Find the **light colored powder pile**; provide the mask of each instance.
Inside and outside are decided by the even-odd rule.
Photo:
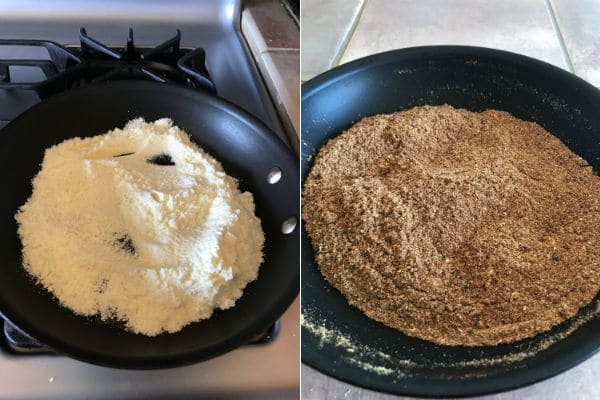
[[[134,332],[152,336],[164,331],[175,332],[191,322],[209,318],[215,308],[225,309],[233,306],[248,282],[256,279],[261,262],[264,237],[259,219],[255,216],[252,193],[238,191],[236,180],[225,173],[219,163],[192,143],[187,135],[167,118],[150,123],[136,118],[123,128],[90,138],[74,138],[47,149],[41,170],[33,181],[33,193],[16,215],[23,248],[23,264],[26,270],[58,298],[63,305],[82,315],[99,315],[103,319],[115,318],[125,321],[128,328]]]

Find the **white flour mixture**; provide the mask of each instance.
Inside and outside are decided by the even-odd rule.
[[[149,123],[137,118],[125,126],[102,135],[84,139],[74,138],[46,150],[41,170],[33,181],[33,193],[16,215],[23,248],[24,267],[65,306],[82,315],[100,315],[103,319],[116,318],[126,321],[129,330],[147,335],[178,331],[190,322],[209,318],[215,308],[225,309],[233,306],[248,282],[256,279],[261,262],[264,237],[259,220],[254,214],[253,196],[250,192],[240,193],[235,179],[226,175],[219,163],[192,143],[187,135],[166,118]]]

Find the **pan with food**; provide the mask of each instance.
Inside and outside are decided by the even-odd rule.
[[[273,132],[243,110],[212,95],[172,85],[143,81],[123,81],[88,86],[48,98],[20,115],[2,130],[1,144],[2,176],[7,188],[2,198],[3,220],[1,231],[3,249],[0,286],[0,311],[3,316],[38,340],[59,352],[91,363],[124,368],[160,368],[192,363],[214,357],[246,343],[273,323],[292,302],[298,291],[299,232],[294,225],[299,213],[297,159]],[[187,210],[172,223],[194,233],[193,224],[204,206],[175,199],[171,205],[159,201],[165,192],[180,193],[179,188],[187,188],[210,203],[230,197],[239,204],[248,202],[247,195],[236,195],[234,188],[251,193],[255,209],[246,203],[248,221],[256,221],[253,232],[264,232],[263,258],[256,279],[250,274],[241,297],[224,298],[209,319],[210,310],[195,315],[189,325],[185,318],[169,328],[167,323],[148,325],[86,314],[75,296],[71,296],[71,303],[61,298],[60,283],[48,277],[57,275],[42,262],[59,256],[67,248],[80,252],[78,262],[100,268],[99,258],[107,259],[107,255],[88,251],[92,242],[72,235],[70,241],[48,257],[38,250],[44,247],[42,232],[48,235],[52,228],[44,217],[45,210],[58,214],[75,210],[83,219],[102,210],[116,215],[106,215],[105,243],[114,248],[114,268],[128,267],[120,262],[127,259],[148,264],[133,268],[159,277],[163,274],[178,275],[163,264],[195,253],[175,230],[165,229],[162,239],[145,226],[143,215],[165,215],[178,207]],[[199,241],[198,272],[209,266],[211,257],[200,251],[216,238],[233,214],[210,209],[208,219],[213,218],[213,235]],[[141,302],[130,309],[131,315],[140,307],[150,306],[148,314],[138,313],[141,323],[152,315],[160,315],[161,304],[146,290]],[[62,151],[73,155],[79,147],[86,152],[85,172],[75,169],[81,160],[56,157]],[[95,296],[82,296],[82,300],[101,301],[97,294],[109,294],[111,280],[100,279]],[[135,121],[100,144],[86,139],[125,126],[131,119]],[[133,295],[136,291],[126,274],[118,273],[124,289]],[[107,304],[90,307],[104,314],[120,316]],[[137,243],[131,233],[113,228],[128,225],[144,240]],[[263,239],[253,241],[253,263],[260,261],[257,253]],[[62,143],[47,154],[44,169],[54,162],[46,172],[40,170],[46,150]],[[24,261],[40,268],[30,275],[23,266]],[[45,196],[32,196],[32,180],[39,174],[34,185]],[[133,144],[144,151],[137,154],[124,148]],[[162,204],[170,210],[148,208],[150,203]],[[161,175],[158,181],[146,173],[151,169]],[[202,169],[212,174],[191,180]],[[222,270],[224,276],[202,275],[216,280],[229,279]],[[202,290],[202,278],[189,281]],[[224,177],[217,163],[236,181]],[[111,195],[119,187],[119,204]],[[123,211],[121,220],[111,204]],[[55,259],[54,268],[67,267]],[[63,207],[57,207],[56,200],[63,198]],[[122,299],[121,308],[127,309],[127,299]],[[23,252],[24,238],[31,239]],[[161,190],[149,190],[160,182]],[[164,133],[155,138],[153,129]],[[57,291],[47,291],[44,283]],[[176,320],[164,314],[159,318]],[[72,295],[82,288],[71,288]],[[80,226],[72,232],[84,232]],[[235,240],[235,231],[227,240]]]
[[[374,55],[340,66],[305,83],[302,89],[302,144],[303,216],[302,279],[302,358],[305,363],[339,379],[381,391],[422,396],[463,396],[503,391],[545,379],[577,364],[599,350],[597,266],[593,240],[598,213],[593,193],[597,192],[600,148],[600,91],[586,82],[558,68],[530,58],[506,52],[475,47],[437,46],[405,49]]]

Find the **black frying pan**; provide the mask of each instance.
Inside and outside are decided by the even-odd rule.
[[[573,151],[588,161],[597,173],[600,169],[600,91],[577,77],[549,64],[507,52],[475,47],[436,46],[411,48],[374,55],[340,66],[313,79],[302,86],[302,175],[304,180],[311,168],[312,156],[327,141],[365,116],[408,109],[420,105],[440,105],[445,103],[474,111],[489,109],[504,110],[522,119],[536,122],[558,137]],[[312,246],[303,230],[302,259],[302,358],[305,363],[333,376],[351,383],[381,391],[421,396],[464,396],[502,391],[522,386],[550,377],[575,365],[600,349],[600,319],[590,306],[578,314],[588,319],[587,323],[576,322],[577,318],[566,322],[547,333],[515,343],[489,347],[458,347],[442,346],[407,336],[370,319],[346,302],[342,295],[325,281],[315,266]],[[557,339],[572,329],[572,333],[561,340]],[[600,302],[597,295],[595,305]]]
[[[238,108],[216,97],[182,87],[143,81],[123,81],[72,90],[43,101],[25,112],[4,128],[0,134],[0,174],[4,188],[0,201],[0,310],[4,316],[39,340],[59,351],[78,359],[107,366],[133,368],[154,368],[180,365],[210,358],[240,346],[274,322],[291,303],[299,288],[299,237],[298,228],[289,234],[282,234],[282,222],[290,216],[299,217],[298,158],[263,124]],[[210,319],[189,325],[177,333],[148,337],[131,333],[114,324],[103,322],[96,318],[83,318],[60,306],[46,290],[36,286],[21,266],[21,244],[16,232],[15,213],[31,194],[31,180],[38,171],[46,148],[72,137],[97,135],[115,127],[121,127],[133,117],[143,117],[147,120],[168,117],[189,134],[193,140],[220,161],[227,173],[239,179],[241,189],[251,191],[254,195],[257,216],[261,219],[266,238],[264,250],[265,258],[256,281],[249,284],[235,306],[229,310],[216,312]],[[270,184],[266,178],[274,165],[282,170],[282,178],[277,184]]]

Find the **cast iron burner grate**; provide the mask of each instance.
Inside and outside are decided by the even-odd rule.
[[[68,48],[51,41],[41,40],[0,40],[0,46],[31,46],[45,48],[49,55],[49,60],[30,59],[0,60],[0,89],[29,90],[36,92],[41,99],[69,89],[87,84],[112,80],[135,79],[147,79],[167,83],[180,84],[214,93],[216,89],[211,79],[205,63],[206,54],[203,48],[189,50],[180,48],[181,34],[177,29],[175,36],[152,48],[137,48],[134,43],[133,31],[130,27],[125,47],[120,48],[107,46],[87,35],[85,28],[80,28],[80,47]],[[11,67],[38,67],[46,78],[38,82],[18,82],[11,78]]]

